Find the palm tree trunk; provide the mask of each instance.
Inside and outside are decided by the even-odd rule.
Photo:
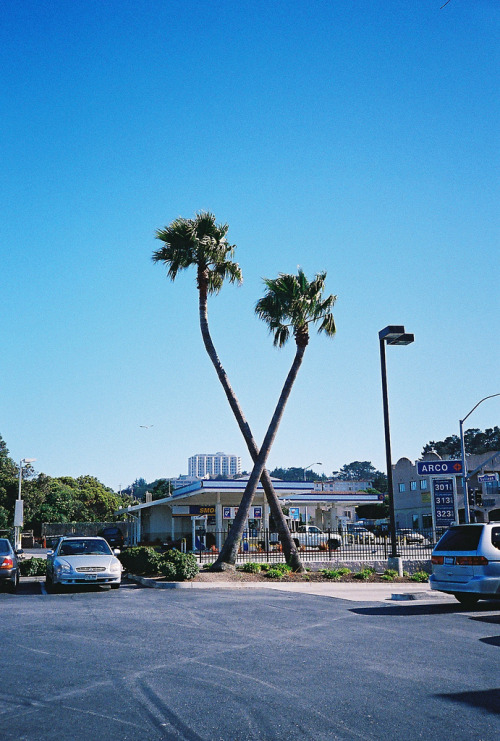
[[[230,382],[217,354],[211,338],[208,322],[207,297],[207,283],[206,276],[203,271],[199,269],[198,276],[199,302],[199,317],[202,336],[207,353],[215,369],[228,401],[243,436],[254,465],[259,458],[259,450]],[[294,571],[301,572],[305,571],[296,546],[293,540],[277,496],[274,490],[268,471],[263,467],[259,476],[275,523],[278,530],[279,539],[282,545],[286,561]],[[248,517],[249,507],[247,511]]]
[[[306,344],[300,343],[297,347],[295,357],[291,368],[289,372],[263,443],[246,486],[235,520],[217,560],[213,565],[211,570],[218,571],[233,567],[235,563],[240,541],[243,533],[244,527],[257,486],[264,470],[267,459],[278,430],[281,419],[304,355]]]

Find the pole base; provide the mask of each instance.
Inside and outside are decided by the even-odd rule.
[[[389,570],[390,569],[398,572],[398,576],[401,577],[403,576],[403,562],[401,557],[388,557],[387,565]]]

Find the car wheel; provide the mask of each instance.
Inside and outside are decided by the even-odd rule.
[[[15,582],[9,582],[7,586],[8,592],[12,594],[16,594],[19,582],[19,576],[17,573],[16,576]]]
[[[119,589],[120,585],[120,583],[116,584],[111,584],[111,589]]]
[[[45,583],[45,587],[48,594],[52,594],[57,592],[59,590],[59,586],[54,584],[51,578],[47,576],[46,575]]]
[[[328,542],[328,547],[332,550],[336,550],[340,547],[341,543],[338,540],[334,539],[330,539]]]
[[[479,599],[478,595],[467,593],[455,593],[454,596],[458,600],[460,604],[466,607],[474,607],[477,603]]]

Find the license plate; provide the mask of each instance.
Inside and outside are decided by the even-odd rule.
[[[96,580],[97,577],[96,574],[86,574],[85,577],[86,580]]]
[[[455,558],[453,557],[448,556],[447,558],[445,555],[444,560],[444,564],[449,565],[453,565],[455,561]]]

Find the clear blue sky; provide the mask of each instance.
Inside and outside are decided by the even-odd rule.
[[[393,457],[418,457],[424,443],[458,432],[458,422],[480,398],[500,391],[498,240],[499,234],[499,58],[500,4],[495,0],[433,0],[340,1],[122,0],[25,1],[4,3],[0,9],[1,277],[0,431],[14,458],[37,457],[36,469],[53,476],[92,474],[111,487],[187,472],[187,458],[195,453],[224,451],[241,455],[244,469],[251,463],[199,335],[194,273],[186,273],[171,284],[162,266],[152,264],[156,228],[205,208],[227,223],[245,279],[242,287],[227,286],[208,306],[214,340],[257,439],[262,440],[294,352],[293,344],[277,351],[252,310],[263,289],[261,279],[302,267],[309,276],[326,269],[328,293],[337,294],[335,339],[313,335],[268,466],[309,466],[328,474],[352,460],[369,460],[385,471],[378,331],[389,324],[403,324],[416,335],[414,345],[387,349]],[[500,423],[500,398],[484,402],[466,424],[483,429]]]

